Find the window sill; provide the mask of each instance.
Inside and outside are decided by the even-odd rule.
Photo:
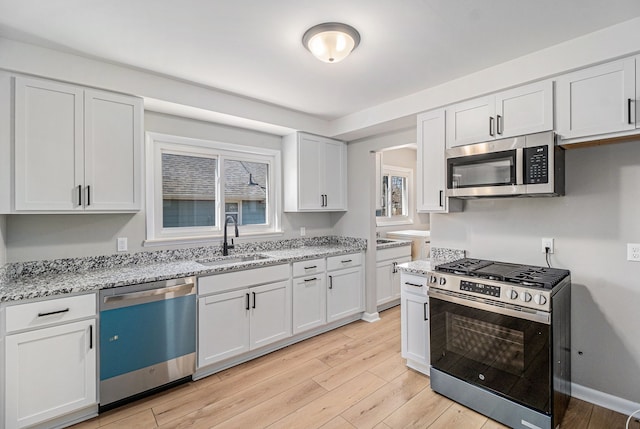
[[[195,244],[209,244],[209,245],[221,243],[223,239],[222,235],[215,235],[210,236],[184,237],[150,239],[144,240],[142,244],[143,247],[150,247],[172,245]],[[236,242],[241,243],[245,241],[249,241],[252,238],[262,238],[281,237],[284,233],[284,231],[279,230],[277,231],[252,232],[244,234],[240,234],[240,237],[228,236],[229,240],[233,238]]]
[[[388,226],[409,225],[413,225],[413,220],[410,218],[406,218],[394,220],[392,219],[387,220],[384,218],[378,218],[380,217],[376,218],[376,226]]]

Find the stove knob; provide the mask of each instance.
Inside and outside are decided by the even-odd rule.
[[[539,305],[543,305],[546,304],[547,300],[545,296],[540,294],[536,294],[533,298],[534,302]]]
[[[436,283],[437,280],[436,276],[432,275],[431,275],[429,279],[429,282],[432,283]]]
[[[527,292],[524,292],[522,296],[521,295],[521,300],[524,302],[530,302],[532,298],[531,294]]]
[[[507,295],[510,299],[514,300],[518,298],[518,292],[516,290],[512,289],[507,292]]]
[[[439,285],[445,285],[446,283],[446,278],[442,277],[444,278],[440,278],[439,281]]]

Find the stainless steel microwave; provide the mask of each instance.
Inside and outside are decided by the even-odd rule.
[[[564,149],[556,145],[556,134],[551,131],[482,143],[456,147],[446,150],[447,196],[459,198],[537,196],[564,196]]]

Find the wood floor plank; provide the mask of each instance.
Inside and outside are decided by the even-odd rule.
[[[158,427],[155,418],[150,408],[146,410],[141,412],[113,422],[103,426],[100,428],[109,429],[120,429],[124,428],[133,429],[150,429]]]
[[[316,382],[328,390],[332,390],[349,380],[353,379],[369,369],[378,365],[390,357],[395,353],[385,342],[376,346],[372,347],[349,360],[313,378]]]
[[[388,416],[407,402],[421,391],[429,386],[427,377],[412,371],[407,371],[391,382],[386,384],[376,391],[342,413],[342,417],[359,429],[370,429],[374,427]]]
[[[310,429],[318,428],[327,423],[338,416],[348,408],[384,385],[386,382],[380,378],[370,373],[366,372],[358,378],[347,382],[338,387],[334,390],[300,408],[295,412],[268,427],[272,429],[286,428],[297,429],[301,428]]]
[[[401,357],[399,353],[396,353],[388,359],[384,361],[378,365],[373,367],[368,370],[378,376],[389,382],[390,382],[409,370],[409,369],[406,365],[406,360]],[[429,382],[428,377],[424,376]]]
[[[319,428],[320,429],[354,429],[354,426],[351,424],[346,420],[340,416],[338,416],[333,419]]]
[[[625,428],[626,422],[628,416],[618,413],[612,410],[606,409],[599,407],[593,407],[589,422],[588,429],[613,428]],[[630,423],[630,429],[639,427],[636,423],[633,427]]]
[[[423,390],[418,394],[384,420],[384,423],[393,429],[411,429],[409,428],[422,429],[426,428],[430,425],[454,403],[447,398],[434,392],[430,388]]]
[[[299,384],[225,421],[213,427],[217,429],[258,428],[263,428],[277,421],[312,401],[327,393],[327,391],[312,380],[307,380]]]
[[[449,429],[454,428],[479,429],[489,420],[484,416],[459,404],[455,403],[444,411],[432,425],[429,426],[429,429]]]
[[[298,384],[302,380],[326,371],[328,367],[320,361],[314,359],[303,363],[295,367],[291,367],[275,376],[256,382],[242,378],[243,385],[230,385],[237,377],[231,378],[223,381],[206,390],[200,389],[195,397],[182,397],[188,401],[183,400],[168,404],[163,404],[152,409],[160,426],[169,428],[188,427],[209,427],[222,422]]]
[[[378,335],[350,341],[346,343],[341,347],[326,351],[326,352],[317,358],[329,366],[333,367],[337,366],[368,350],[373,346],[377,345],[383,342],[389,341],[397,337],[397,328],[390,327],[389,329],[379,331]]]
[[[590,420],[593,407],[593,405],[587,402],[575,398],[571,398],[561,425],[562,429],[582,429],[587,428]]]

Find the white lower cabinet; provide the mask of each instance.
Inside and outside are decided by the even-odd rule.
[[[402,272],[401,277],[401,343],[402,357],[408,361],[406,365],[429,376],[430,358],[430,333],[429,318],[427,278]]]
[[[218,293],[198,297],[198,367],[201,368],[261,347],[291,336],[291,287],[289,265],[281,265],[272,267],[228,273],[200,278],[198,286],[200,292],[213,290]]]
[[[9,307],[15,311],[7,312],[7,327],[15,326],[17,333],[8,332],[5,338],[5,379],[4,383],[5,411],[5,429],[21,428],[55,420],[52,426],[64,425],[64,416],[78,412],[93,405],[97,413],[97,397],[95,295],[89,295],[31,303]],[[92,318],[78,321],[68,321],[73,315],[76,302],[89,304],[92,309]],[[46,311],[42,308],[50,308],[52,302],[60,302],[60,311]],[[30,330],[23,320],[36,321],[38,328]]]
[[[327,296],[325,266],[325,259],[318,259],[309,261],[295,262],[293,265],[293,274],[294,276],[292,290],[293,306],[293,334],[303,332],[326,324],[327,318]],[[300,274],[304,274],[302,277],[296,277]]]
[[[400,273],[396,265],[411,261],[411,246],[404,246],[377,250],[376,261],[376,299],[378,307],[400,299]]]
[[[363,311],[364,307],[362,261],[362,253],[350,254],[327,258],[327,323],[332,322],[357,313]]]

